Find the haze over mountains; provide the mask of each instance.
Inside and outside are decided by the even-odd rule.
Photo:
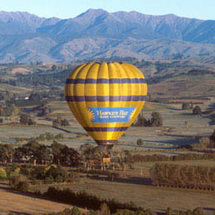
[[[108,58],[116,56],[123,57],[135,57],[139,59],[162,58],[177,54],[194,56],[197,55],[215,55],[215,20],[203,20],[184,18],[176,16],[172,14],[160,16],[145,15],[137,12],[121,12],[109,13],[101,9],[97,10],[90,9],[84,13],[74,18],[69,19],[47,18],[43,18],[24,12],[0,12],[0,63],[12,62],[16,60],[20,62],[40,61],[47,62],[68,62],[78,60],[97,58]]]

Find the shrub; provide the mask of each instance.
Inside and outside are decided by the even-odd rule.
[[[63,182],[63,179],[61,175],[57,175],[55,179],[55,182],[59,183]]]
[[[54,178],[51,176],[47,176],[46,178],[45,176],[44,183],[46,184],[50,184],[54,183]]]
[[[61,126],[69,126],[70,125],[67,119],[63,119],[61,122]]]
[[[79,209],[77,208],[79,207],[74,206],[72,209],[70,214],[73,215],[81,215],[81,213]]]
[[[199,208],[194,209],[193,214],[194,215],[203,215],[203,209],[201,207],[197,207]]]
[[[21,191],[28,191],[29,185],[28,178],[26,176],[22,175],[15,175],[17,176],[12,176],[9,181],[9,184],[10,188]]]
[[[55,167],[54,165],[51,165],[48,171],[46,171],[45,176],[47,177],[51,176],[54,180],[55,182],[57,177],[58,177],[58,180],[60,176],[62,180],[62,182],[67,180],[68,179],[68,175],[66,171],[60,166]]]
[[[44,171],[45,173],[45,168],[41,166],[38,166],[34,167],[34,168],[31,174],[33,176],[31,177],[39,180],[43,180],[45,178],[45,174]]]
[[[67,182],[76,183],[80,182],[80,178],[78,173],[72,172],[70,172],[68,176]]]
[[[199,143],[195,145],[198,147],[202,148],[206,148],[210,146],[210,139],[208,137],[204,137],[199,139]]]
[[[7,179],[7,174],[5,170],[6,169],[0,168],[0,179]]]
[[[140,146],[144,144],[144,141],[140,138],[139,140],[138,138],[136,143],[139,147]]]
[[[110,210],[107,204],[106,203],[102,203],[100,206],[100,214],[105,215],[110,215]]]

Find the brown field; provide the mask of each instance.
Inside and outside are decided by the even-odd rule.
[[[0,214],[2,215],[6,215],[11,212],[11,213],[18,214],[42,214],[48,212],[58,212],[62,211],[66,208],[71,208],[71,205],[63,204],[48,200],[40,198],[36,198],[29,195],[11,191],[4,184],[0,186]]]
[[[18,73],[25,74],[30,72],[30,70],[25,68],[16,68],[12,70],[11,73],[14,74]]]

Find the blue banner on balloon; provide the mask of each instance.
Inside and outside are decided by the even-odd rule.
[[[91,107],[93,108],[88,108],[93,115],[91,121],[97,123],[95,122],[102,123],[121,122],[128,122],[130,121],[130,117],[132,113],[136,108],[137,107]]]

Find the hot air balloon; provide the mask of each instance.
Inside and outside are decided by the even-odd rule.
[[[146,81],[141,71],[131,64],[114,62],[110,63],[103,62],[99,63],[94,62],[83,64],[74,69],[69,75],[66,81],[65,88],[65,97],[71,111],[79,122],[91,137],[95,140],[97,144],[109,148],[113,146],[127,129],[132,124],[139,114],[143,107],[146,99],[147,91],[147,86]]]

